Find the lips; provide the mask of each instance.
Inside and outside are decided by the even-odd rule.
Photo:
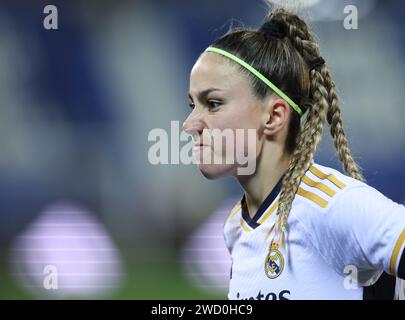
[[[209,145],[200,143],[196,143],[198,144],[194,144],[194,146],[193,150],[195,151],[199,151],[205,148],[209,147]]]

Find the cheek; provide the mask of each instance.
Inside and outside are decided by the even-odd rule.
[[[238,123],[239,125],[234,127],[241,130],[236,130],[235,141],[236,152],[244,156],[255,157],[256,153],[260,130],[260,114],[258,108],[255,106],[249,105],[244,108],[240,112],[235,119],[235,123]]]
[[[233,149],[235,154],[237,151],[247,153],[252,146],[257,144],[258,133],[260,128],[260,114],[257,106],[250,104],[243,105],[240,104],[236,105],[228,105],[226,110],[220,111],[211,115],[207,122],[207,127],[212,130],[213,128],[217,134],[215,139],[214,139],[211,131],[212,142],[215,154],[224,156],[230,153],[228,151]],[[229,143],[233,145],[229,149]],[[218,144],[220,140],[222,143]]]
[[[219,117],[213,117],[211,123],[212,128],[225,129],[258,129],[260,124],[260,115],[256,107],[248,106],[234,105],[236,106],[229,106],[227,111],[217,115]]]
[[[242,155],[252,154],[256,155],[259,137],[259,121],[251,115],[249,116],[228,118],[226,122],[224,120],[224,126],[220,128],[216,127],[220,130],[214,130],[215,134],[211,135],[214,148],[214,153],[220,155],[225,158],[232,157],[236,157],[238,153]]]

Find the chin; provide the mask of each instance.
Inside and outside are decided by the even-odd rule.
[[[203,175],[203,176],[210,180],[213,180],[221,178],[235,175],[236,170],[234,166],[232,165],[203,165],[205,164],[197,166]]]

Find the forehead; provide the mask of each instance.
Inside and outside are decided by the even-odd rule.
[[[225,89],[231,89],[236,87],[247,86],[249,85],[247,77],[240,71],[236,65],[227,59],[227,58],[212,52],[205,52],[198,59],[192,69],[190,75],[190,91],[198,91],[208,87],[217,87]]]

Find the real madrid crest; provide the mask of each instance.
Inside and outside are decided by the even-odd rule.
[[[276,278],[282,273],[284,266],[284,259],[282,254],[279,249],[279,243],[273,240],[270,245],[269,248],[269,252],[266,258],[265,263],[265,272],[267,276],[271,279],[275,279]]]

